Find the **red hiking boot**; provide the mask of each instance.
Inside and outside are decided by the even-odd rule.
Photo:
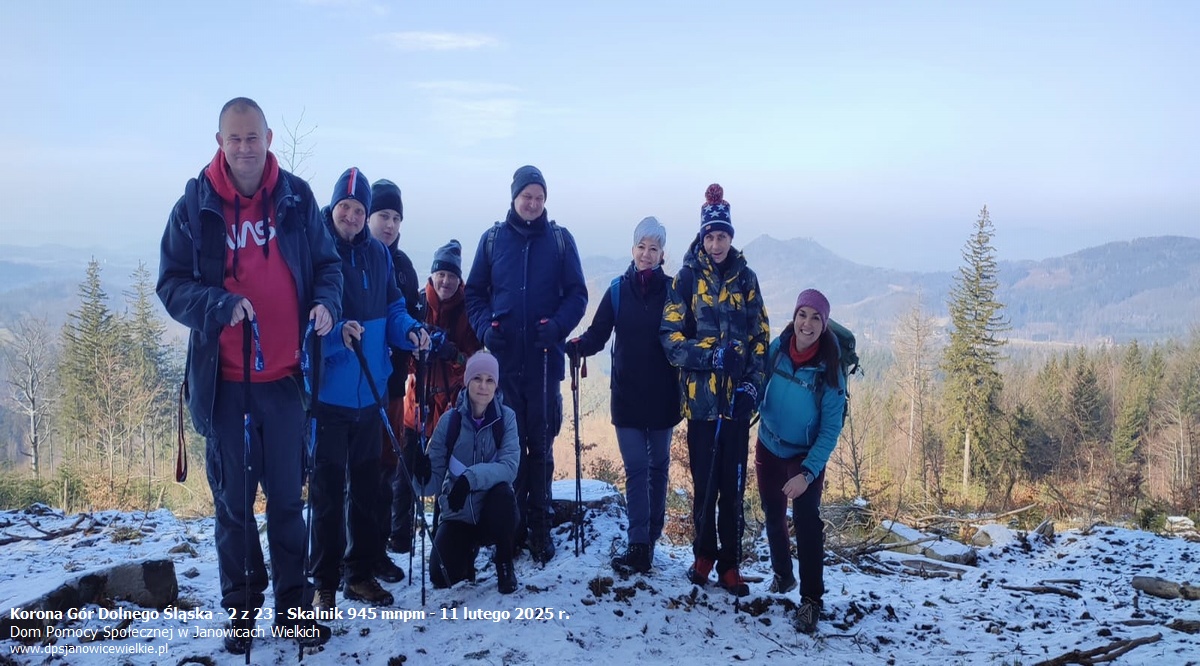
[[[688,579],[695,585],[703,586],[707,584],[709,575],[713,568],[715,561],[701,556],[697,556],[687,572]]]
[[[719,584],[726,590],[735,596],[742,597],[749,595],[749,589],[748,585],[740,575],[739,571],[736,567],[727,570],[719,575]]]

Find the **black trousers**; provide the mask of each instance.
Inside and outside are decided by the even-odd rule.
[[[322,409],[317,412],[318,430],[313,479],[311,485],[313,517],[312,559],[314,580],[319,589],[334,589],[338,583],[340,564],[345,560],[345,578],[350,583],[359,583],[372,576],[380,548],[376,514],[382,509],[376,506],[380,481],[381,420],[377,409],[368,408],[361,410]]]
[[[737,567],[743,528],[743,500],[748,452],[749,427],[747,423],[725,419],[718,421],[687,420],[687,440],[690,469],[694,488],[693,515],[695,534],[692,550],[696,556],[716,561],[718,574]]]
[[[430,561],[430,580],[436,588],[448,587],[464,579],[474,579],[474,562],[480,545],[495,545],[494,563],[511,563],[513,556],[513,543],[517,520],[517,504],[512,486],[504,482],[494,486],[486,493],[479,522],[475,524],[453,520],[442,521],[438,526]]]

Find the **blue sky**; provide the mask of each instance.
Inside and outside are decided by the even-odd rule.
[[[540,166],[548,180],[548,211],[576,235],[584,254],[625,255],[636,221],[653,213],[668,226],[668,252],[678,258],[698,226],[704,189],[713,181],[724,185],[740,246],[765,233],[780,238],[810,237],[854,262],[907,269],[952,269],[981,205],[990,206],[1000,259],[1040,259],[1108,241],[1163,234],[1200,236],[1200,4],[1188,2],[539,2],[384,2],[377,0],[290,0],[198,3],[76,2],[0,3],[0,196],[0,242],[155,249],[170,206],[214,152],[218,110],[231,96],[250,95],[264,107],[280,149],[287,124],[303,115],[314,156],[301,169],[323,201],[346,166],[399,183],[406,199],[402,246],[430,252],[453,235],[471,251],[485,227],[506,212],[512,171],[526,162]]]

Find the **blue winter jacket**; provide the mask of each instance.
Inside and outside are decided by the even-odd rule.
[[[816,476],[823,470],[838,441],[843,424],[843,416],[846,403],[845,378],[841,373],[840,364],[834,363],[837,385],[830,386],[828,380],[829,361],[822,360],[815,364],[796,367],[786,350],[792,343],[793,333],[790,327],[771,343],[767,356],[768,365],[775,358],[774,368],[768,367],[768,379],[759,407],[760,419],[758,437],[765,447],[779,458],[788,459],[803,455],[802,466]],[[840,354],[836,337],[827,328],[820,337],[821,357],[837,359]],[[833,350],[832,354],[822,354],[826,349]]]
[[[441,416],[431,436],[428,450],[431,466],[431,476],[429,482],[423,486],[413,478],[413,488],[418,495],[425,496],[437,494],[440,507],[440,521],[453,520],[478,525],[487,491],[499,483],[514,484],[521,456],[515,412],[503,404],[499,391],[485,410],[482,422],[477,428],[472,418],[467,391],[463,390],[459,394],[456,405]],[[460,475],[466,475],[471,491],[462,508],[456,512],[448,507],[448,494]],[[459,434],[455,442],[447,442],[451,412],[457,412],[461,418]],[[501,419],[504,424],[503,442],[495,442],[492,423]]]
[[[486,344],[486,333],[495,320],[505,341],[503,349],[495,350],[505,392],[518,388],[541,390],[543,383],[543,352],[537,346],[538,322],[545,317],[557,323],[559,335],[554,348],[547,358],[547,374],[555,391],[565,375],[565,338],[581,321],[585,311],[588,293],[575,240],[566,229],[561,229],[564,239],[563,252],[545,214],[531,222],[524,221],[511,208],[505,222],[497,228],[489,259],[488,247],[489,229],[481,237],[465,287],[466,304],[469,320],[478,339]]]
[[[405,299],[394,278],[391,253],[381,242],[371,236],[367,225],[349,242],[336,234],[328,207],[324,212],[326,225],[336,241],[344,282],[342,298],[342,320],[337,322],[322,347],[323,360],[319,400],[322,405],[354,409],[377,406],[365,374],[353,349],[344,346],[342,332],[347,321],[358,321],[363,327],[361,346],[377,391],[386,404],[388,379],[393,369],[387,345],[410,351],[414,348],[407,335],[421,325],[407,312]]]
[[[213,411],[219,374],[219,338],[240,298],[224,289],[225,254],[227,249],[222,200],[202,171],[198,179],[199,224],[190,223],[186,195],[178,200],[172,210],[161,240],[159,273],[156,291],[170,317],[191,329],[188,346],[186,377],[186,393],[194,427],[201,436],[214,437]],[[311,190],[305,181],[281,169],[272,196],[275,212],[278,245],[294,279],[301,320],[298,330],[304,332],[310,309],[318,304],[324,305],[335,321],[341,316],[342,276],[333,240],[323,224]]]

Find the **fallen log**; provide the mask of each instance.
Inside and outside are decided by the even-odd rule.
[[[1029,592],[1037,594],[1055,594],[1074,599],[1080,599],[1081,595],[1073,590],[1046,585],[1025,586],[1005,585],[999,585],[1003,589],[1018,591]]]
[[[1153,643],[1162,639],[1162,633],[1141,638],[1119,640],[1104,646],[1085,651],[1074,650],[1058,657],[1040,662],[1033,666],[1066,666],[1070,664],[1077,664],[1086,666],[1113,661],[1139,646]]]
[[[1170,599],[1200,600],[1200,587],[1196,587],[1186,583],[1178,583],[1158,577],[1142,576],[1134,576],[1131,584],[1133,588],[1159,598]]]

